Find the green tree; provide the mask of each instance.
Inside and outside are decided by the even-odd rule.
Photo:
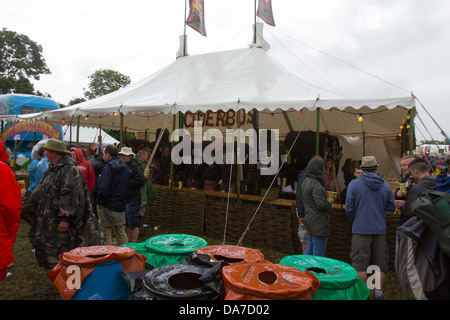
[[[45,60],[42,55],[42,47],[25,35],[3,28],[0,32],[0,94],[11,93],[35,94],[33,85],[29,79],[32,78],[36,80],[40,80],[40,75],[45,74],[50,74],[50,71],[46,64]]]
[[[90,82],[88,86],[89,90],[83,88],[85,97],[90,100],[91,99],[113,92],[130,84],[131,81],[129,77],[118,72],[114,70],[108,69],[101,69],[96,71],[91,75],[89,76]]]

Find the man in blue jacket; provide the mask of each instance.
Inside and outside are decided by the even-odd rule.
[[[376,172],[379,166],[374,156],[367,156],[362,158],[362,162],[360,167],[364,172],[358,178],[351,181],[348,187],[345,208],[348,217],[352,228],[352,234],[351,255],[352,265],[356,270],[360,278],[367,284],[367,270],[370,265],[378,266],[380,271],[380,287],[374,291],[374,299],[383,299],[383,294],[382,289],[385,277],[385,273],[388,269],[388,250],[386,238],[386,212],[394,212],[396,208],[392,190],[388,184]]]
[[[130,171],[128,165],[118,158],[118,148],[112,145],[109,145],[104,148],[103,157],[105,163],[104,167],[97,183],[98,194],[97,195],[97,209],[99,220],[104,232],[107,245],[117,245],[119,246],[128,242],[128,238],[126,232],[126,216],[125,211],[126,201],[130,179]]]

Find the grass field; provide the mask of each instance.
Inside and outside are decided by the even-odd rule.
[[[29,225],[22,221],[13,250],[15,257],[15,261],[13,266],[8,270],[13,274],[6,281],[0,284],[0,300],[55,300],[60,299],[59,294],[53,294],[45,296],[35,296],[34,293],[46,286],[49,281],[47,271],[39,267],[35,257],[31,250],[31,245],[28,239]],[[393,270],[387,271],[387,277],[384,289],[385,300],[406,300],[399,286],[396,274]],[[263,248],[259,248],[264,255],[265,259],[273,263],[277,263],[288,254],[277,251]],[[155,235],[163,232],[146,229],[139,239],[140,243]],[[207,241],[209,245],[221,244],[221,240],[203,237]]]

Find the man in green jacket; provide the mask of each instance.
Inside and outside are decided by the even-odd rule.
[[[333,201],[333,199],[327,199],[327,193],[324,187],[325,185],[325,163],[321,158],[315,157],[310,160],[306,169],[306,176],[302,184],[302,197],[305,214],[305,220],[307,231],[307,245],[304,254],[307,255],[324,256],[325,254],[327,238],[330,234],[329,215]]]
[[[31,195],[22,207],[21,217],[31,225],[29,234],[30,240],[35,250],[35,254],[39,266],[49,271],[59,263],[59,255],[70,250],[80,247],[103,244],[104,240],[102,232],[96,217],[93,213],[88,190],[83,177],[74,160],[67,155],[71,153],[66,148],[64,142],[57,140],[50,140],[43,146],[46,156],[50,163],[49,168]],[[47,287],[41,293],[48,293]]]

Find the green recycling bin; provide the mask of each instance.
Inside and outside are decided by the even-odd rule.
[[[357,271],[349,264],[341,261],[319,256],[303,255],[291,255],[283,258],[279,264],[293,267],[303,272],[307,270],[315,275],[321,283],[319,288],[311,300],[366,300],[370,294],[370,290],[358,276]]]
[[[145,243],[146,255],[148,257],[146,263],[155,268],[165,266],[165,265],[181,263],[188,255],[198,249],[208,245],[204,239],[196,236],[184,234],[161,234],[148,239]]]

